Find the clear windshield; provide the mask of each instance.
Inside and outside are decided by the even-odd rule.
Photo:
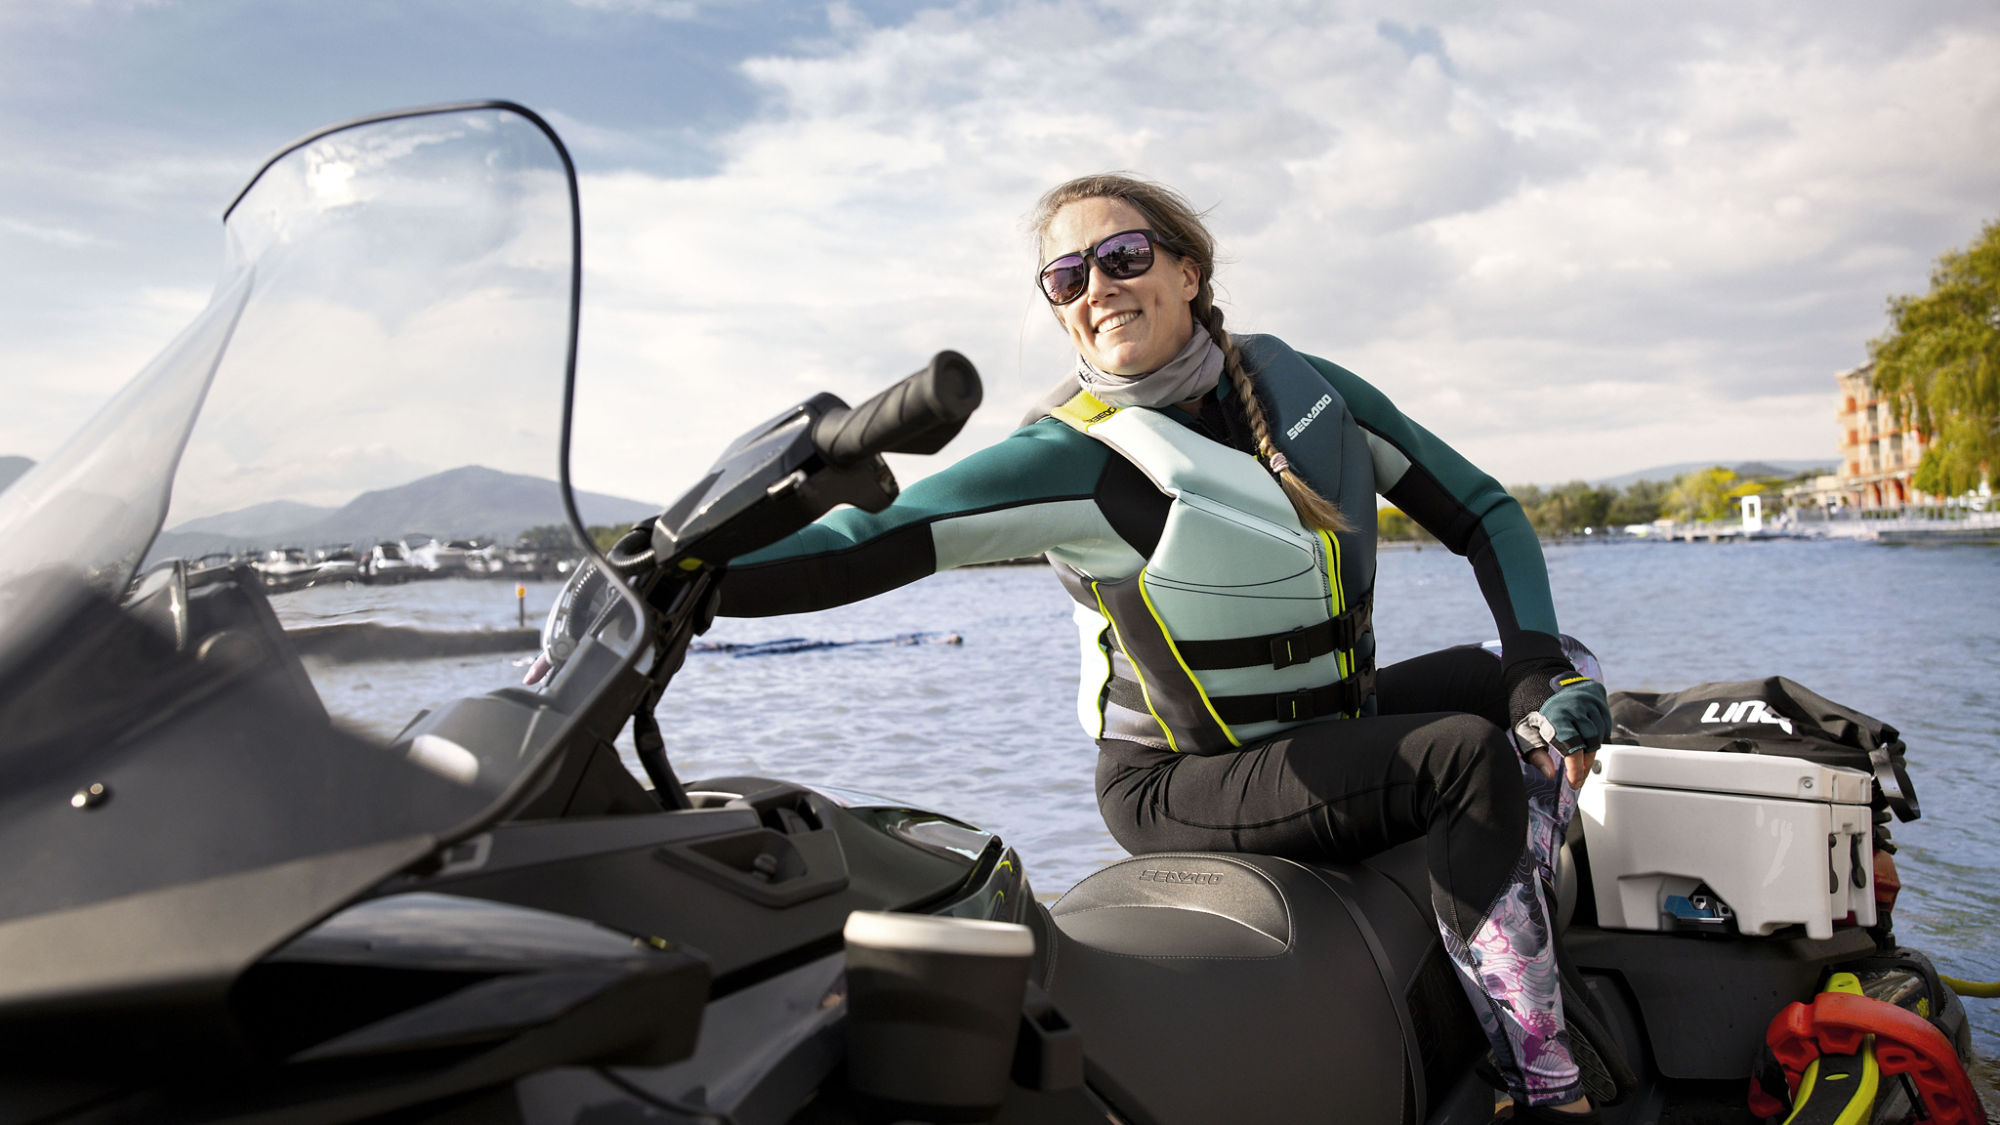
[[[330,712],[351,729],[392,736],[421,708],[519,681],[536,648],[536,624],[581,553],[557,485],[573,301],[572,184],[559,150],[537,124],[507,109],[481,108],[395,118],[341,129],[297,147],[270,164],[228,213],[225,268],[208,309],[59,453],[0,496],[0,591],[24,575],[54,571],[80,576],[111,597],[123,596],[138,573],[180,558],[191,581],[226,571],[261,585]],[[592,495],[582,505],[585,520],[611,524],[649,514],[649,504]]]

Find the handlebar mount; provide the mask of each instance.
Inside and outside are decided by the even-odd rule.
[[[842,503],[873,512],[883,510],[898,495],[898,485],[880,454],[891,452],[924,454],[936,452],[955,436],[980,402],[983,390],[975,367],[959,353],[944,350],[925,367],[851,409],[838,397],[822,393],[752,429],[728,448],[706,477],[654,520],[650,535],[656,567],[677,568],[721,563],[764,546],[804,526]]]

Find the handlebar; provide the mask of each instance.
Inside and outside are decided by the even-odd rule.
[[[982,385],[972,362],[953,350],[940,351],[927,366],[853,408],[829,412],[813,423],[811,442],[829,464],[837,468],[885,452],[928,454],[937,452],[957,434],[982,399]]]

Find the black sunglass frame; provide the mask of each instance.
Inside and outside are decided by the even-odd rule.
[[[1133,228],[1110,234],[1083,249],[1062,254],[1043,265],[1036,275],[1037,288],[1050,304],[1058,307],[1072,303],[1087,291],[1089,270],[1093,265],[1112,279],[1127,280],[1145,275],[1154,265],[1160,252],[1165,249],[1158,234],[1149,228]],[[1114,273],[1097,254],[1099,248],[1116,239],[1133,234],[1141,235],[1146,242],[1147,260],[1145,267],[1127,274]],[[1071,257],[1080,258],[1084,272],[1084,284],[1069,298],[1059,301],[1051,292],[1047,281],[1050,271]]]

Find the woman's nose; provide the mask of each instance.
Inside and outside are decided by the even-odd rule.
[[[1093,301],[1118,291],[1118,281],[1112,278],[1100,267],[1093,263],[1088,272],[1088,282],[1086,292],[1086,298]]]

